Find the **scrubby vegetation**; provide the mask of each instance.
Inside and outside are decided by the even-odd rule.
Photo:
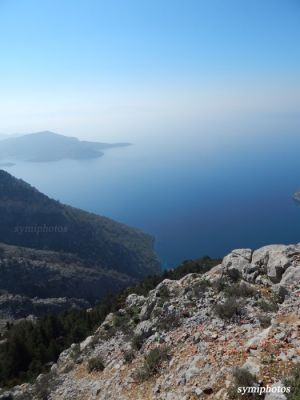
[[[212,285],[210,281],[205,279],[202,279],[202,280],[193,285],[191,288],[186,288],[186,294],[189,300],[197,299],[201,298],[203,295]]]
[[[136,350],[140,350],[142,347],[146,339],[152,335],[152,330],[148,330],[150,331],[143,331],[142,333],[135,335],[134,334],[131,341],[132,347]]]
[[[170,356],[170,352],[169,348],[165,347],[157,347],[151,350],[145,355],[143,367],[137,372],[137,379],[141,381],[145,380],[149,378],[159,372],[159,370],[163,362],[169,360]]]
[[[257,317],[262,328],[266,328],[270,326],[271,324],[271,317],[269,315],[263,314],[259,314]]]
[[[134,360],[135,356],[135,352],[132,350],[128,350],[124,352],[124,359],[125,363],[129,364]]]
[[[176,327],[180,325],[180,317],[177,313],[177,312],[173,310],[174,311],[169,311],[161,315],[158,322],[157,327],[159,331],[166,331]]]
[[[98,357],[94,357],[89,360],[88,361],[87,368],[89,373],[93,372],[94,371],[98,371],[96,372],[102,371],[106,368],[105,367],[103,360],[100,356],[96,356]]]
[[[262,299],[258,302],[258,305],[262,311],[267,312],[276,312],[278,309],[278,305],[274,299],[272,299],[268,300]]]
[[[231,285],[226,286],[224,290],[226,296],[229,297],[253,297],[257,293],[255,289],[250,285],[244,282],[240,283],[236,283]]]
[[[289,400],[299,400],[300,398],[300,364],[298,364],[294,369],[292,372],[292,373],[291,377],[284,382],[284,386],[292,388],[291,389],[291,393],[287,394],[286,395],[288,399]]]
[[[249,388],[253,387],[258,386],[257,378],[247,370],[242,368],[236,368],[233,372],[234,382],[228,391],[229,399],[233,400],[242,398],[247,400],[258,400],[264,398],[264,395],[260,395],[257,393],[246,393],[242,395],[238,392],[238,388]]]
[[[37,375],[48,370],[51,363],[56,361],[59,354],[73,343],[79,342],[91,334],[104,320],[108,314],[125,307],[125,300],[130,293],[147,296],[148,292],[153,289],[164,279],[179,279],[189,273],[204,273],[220,262],[207,257],[198,260],[185,262],[176,269],[166,271],[160,275],[148,277],[141,282],[123,291],[117,295],[111,296],[105,299],[91,310],[70,310],[58,315],[45,316],[35,322],[24,321],[10,327],[6,335],[5,341],[0,346],[0,387],[9,387],[22,382],[34,379]],[[132,338],[136,343],[135,348],[142,346],[144,338]],[[115,321],[117,325],[126,326],[126,319],[119,318]],[[138,318],[133,309],[132,315]]]
[[[217,303],[214,308],[216,315],[222,319],[227,320],[237,316],[240,316],[242,311],[242,303],[238,301],[237,301],[236,297],[229,297],[222,303]]]
[[[133,335],[131,343],[132,343],[132,347],[136,350],[140,350],[142,348],[144,341],[147,337],[148,336],[140,334],[138,335]]]

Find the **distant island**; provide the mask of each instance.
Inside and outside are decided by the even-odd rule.
[[[44,162],[57,161],[65,159],[79,160],[94,159],[103,156],[103,151],[110,148],[122,147],[129,146],[129,143],[105,143],[80,140],[74,137],[70,137],[47,131],[35,133],[5,139],[0,141],[0,161],[2,161],[2,166],[12,166],[14,161]]]
[[[298,190],[298,191],[294,193],[293,198],[294,200],[300,203],[300,190]]]

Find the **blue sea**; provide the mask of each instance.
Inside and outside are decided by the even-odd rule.
[[[131,147],[107,150],[102,158],[85,161],[66,160],[48,163],[18,163],[12,167],[4,168],[10,173],[25,180],[46,194],[67,204],[110,217],[116,220],[141,229],[155,236],[156,248],[164,267],[172,267],[185,260],[207,255],[221,257],[234,248],[248,247],[253,248],[273,243],[291,243],[300,242],[300,207],[292,198],[293,193],[300,188],[300,134],[296,130],[290,133],[261,130],[255,133],[239,132],[224,134],[177,135],[176,140],[169,136],[167,140],[137,140]]]

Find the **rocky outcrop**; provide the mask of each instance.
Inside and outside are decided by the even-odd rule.
[[[14,388],[10,393],[13,399],[41,399],[43,395],[49,400],[132,400],[165,400],[228,399],[247,398],[238,395],[237,388],[242,385],[241,375],[253,380],[253,387],[271,389],[265,398],[270,400],[287,398],[284,393],[272,393],[271,387],[282,388],[286,379],[300,360],[300,245],[285,246],[277,245],[264,247],[254,252],[248,249],[235,250],[224,258],[223,262],[204,274],[190,274],[177,281],[165,280],[145,297],[132,294],[127,298],[126,307],[113,314],[109,314],[106,319],[93,335],[80,344],[75,344],[61,354],[57,362],[53,365],[49,374],[40,375],[35,384],[26,384]]]
[[[224,258],[223,265],[227,274],[233,271],[240,273],[245,280],[255,283],[258,280],[267,279],[269,284],[281,282],[283,275],[288,268],[292,267],[290,271],[297,274],[294,270],[300,263],[299,245],[293,245],[289,246],[281,245],[268,245],[253,252],[249,249],[239,249],[232,252]],[[286,285],[283,280],[281,285]]]

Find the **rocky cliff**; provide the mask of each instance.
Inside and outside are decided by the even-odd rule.
[[[40,375],[34,385],[26,384],[17,387],[2,395],[16,399],[87,400],[145,400],[246,399],[299,399],[299,367],[297,374],[293,372],[300,360],[300,244],[291,246],[277,245],[264,247],[255,251],[248,249],[235,250],[223,259],[222,263],[204,274],[189,274],[179,280],[164,280],[145,297],[132,294],[127,298],[125,307],[113,314],[109,314],[93,335],[79,344],[74,344],[60,355],[57,363],[53,364],[49,373]],[[241,395],[238,389],[244,387],[260,388],[261,397],[256,393]],[[289,387],[291,393],[282,393]]]

